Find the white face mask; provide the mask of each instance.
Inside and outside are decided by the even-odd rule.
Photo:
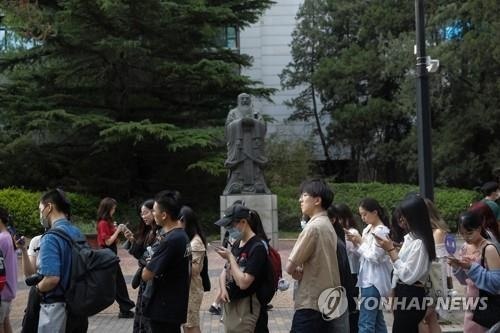
[[[40,224],[46,229],[48,229],[50,226],[49,221],[47,216],[43,216],[43,213],[46,207],[44,207],[40,212]]]

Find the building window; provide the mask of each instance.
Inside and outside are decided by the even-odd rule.
[[[218,46],[227,48],[232,50],[236,50],[239,49],[238,30],[234,27],[226,27],[221,29],[218,35],[217,40],[217,44]]]

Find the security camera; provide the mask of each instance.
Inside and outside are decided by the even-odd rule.
[[[431,73],[435,73],[439,69],[440,61],[437,59],[431,59],[430,55],[429,57],[428,55],[426,58],[426,67],[428,72]]]

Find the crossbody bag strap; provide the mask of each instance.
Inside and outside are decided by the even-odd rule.
[[[485,268],[486,268],[485,263],[485,255],[486,247],[492,245],[490,246],[494,246],[497,251],[498,254],[498,250],[494,244],[489,243],[485,245],[482,250],[481,257],[481,266]]]

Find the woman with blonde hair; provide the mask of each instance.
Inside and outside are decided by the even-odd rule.
[[[451,283],[451,273],[446,260],[447,253],[445,245],[445,240],[446,234],[451,231],[448,226],[431,200],[424,198],[424,200],[428,210],[435,246],[436,256],[436,260],[431,263],[431,268],[429,273],[432,285],[430,295],[435,301],[437,297],[447,297],[452,286],[448,284],[448,279]],[[446,318],[448,312],[444,311],[437,312],[435,306],[429,306],[423,320],[419,325],[419,333],[440,333],[441,329],[438,322],[438,316]]]

